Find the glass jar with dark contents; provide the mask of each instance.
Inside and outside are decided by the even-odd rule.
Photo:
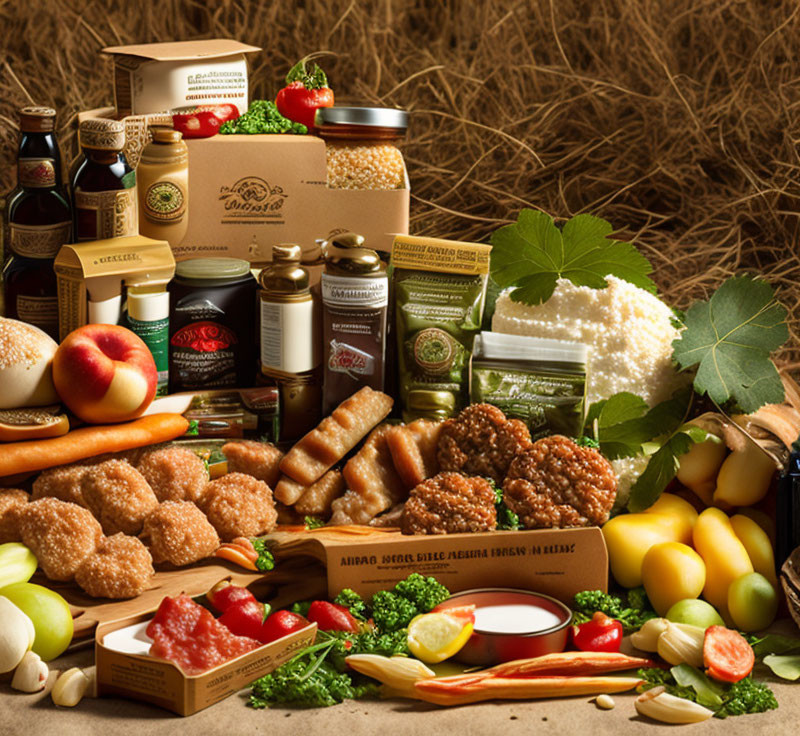
[[[248,387],[254,384],[256,369],[256,298],[257,282],[252,276],[248,261],[230,258],[201,258],[177,263],[175,279],[170,283],[170,327],[169,360],[170,392],[191,390]]]

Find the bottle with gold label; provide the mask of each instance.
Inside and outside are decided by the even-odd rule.
[[[124,126],[122,122],[108,119],[92,118],[81,122],[79,128],[80,143],[85,158],[76,171],[73,181],[74,238],[76,242],[134,235],[138,234],[138,208],[135,170],[131,169],[122,153],[125,142]]]
[[[173,248],[182,241],[188,228],[188,148],[180,132],[167,127],[157,126],[151,128],[153,139],[144,149],[137,170],[137,180],[140,234],[155,239],[168,241]]]
[[[58,316],[56,278],[53,268],[53,259],[62,245],[71,241],[72,215],[69,200],[64,189],[60,151],[54,132],[56,111],[46,107],[25,107],[20,112],[20,139],[18,151],[18,186],[8,199],[5,219],[7,226],[6,241],[10,257],[3,270],[6,311],[6,315],[35,325],[57,339],[58,335]]]

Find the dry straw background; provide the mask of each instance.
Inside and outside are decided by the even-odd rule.
[[[609,219],[624,238],[632,238],[653,263],[664,298],[681,309],[737,271],[760,272],[776,286],[791,315],[792,338],[781,359],[800,362],[800,258],[798,254],[800,75],[800,5],[794,0],[530,0],[526,2],[288,0],[174,0],[114,2],[0,1],[1,46],[0,93],[2,188],[12,186],[17,107],[33,101],[58,108],[60,134],[66,150],[73,154],[75,112],[111,102],[110,67],[96,52],[105,45],[227,36],[263,47],[264,52],[250,58],[253,97],[274,96],[288,67],[306,53],[331,51],[324,64],[339,102],[401,106],[413,113],[405,150],[412,184],[412,233],[483,241],[522,207],[540,208],[560,219],[586,211]]]

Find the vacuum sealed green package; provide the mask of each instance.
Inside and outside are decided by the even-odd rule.
[[[474,403],[487,403],[497,406],[509,417],[520,419],[527,424],[534,439],[553,434],[561,434],[571,437],[578,437],[582,434],[586,380],[587,345],[557,340],[482,331],[475,340],[470,373],[470,400]]]
[[[397,236],[394,241],[390,265],[392,276],[393,307],[397,345],[398,379],[399,398],[405,421],[420,417],[445,417],[456,413],[468,400],[468,371],[475,336],[480,331],[488,275],[491,246],[412,236]]]

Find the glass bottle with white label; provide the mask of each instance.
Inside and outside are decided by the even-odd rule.
[[[72,184],[73,193],[74,235],[75,242],[138,235],[138,209],[135,171],[129,166],[122,152],[125,144],[124,124],[120,121],[101,118],[91,118],[80,122],[79,133],[80,144],[85,157],[76,172]]]
[[[62,245],[71,242],[72,215],[69,201],[64,188],[60,153],[54,130],[56,111],[46,107],[25,107],[20,112],[20,138],[17,161],[18,186],[10,197],[6,206],[7,240],[10,258],[3,269],[6,316],[33,324],[58,340],[58,316],[56,278],[53,269],[53,260]]]
[[[375,251],[364,247],[364,237],[354,233],[343,233],[324,243],[325,269],[321,278],[323,314],[323,363],[324,369],[323,398],[323,413],[327,414],[361,387],[367,386],[380,391],[384,390],[387,310],[388,306],[388,279],[385,265]]]

